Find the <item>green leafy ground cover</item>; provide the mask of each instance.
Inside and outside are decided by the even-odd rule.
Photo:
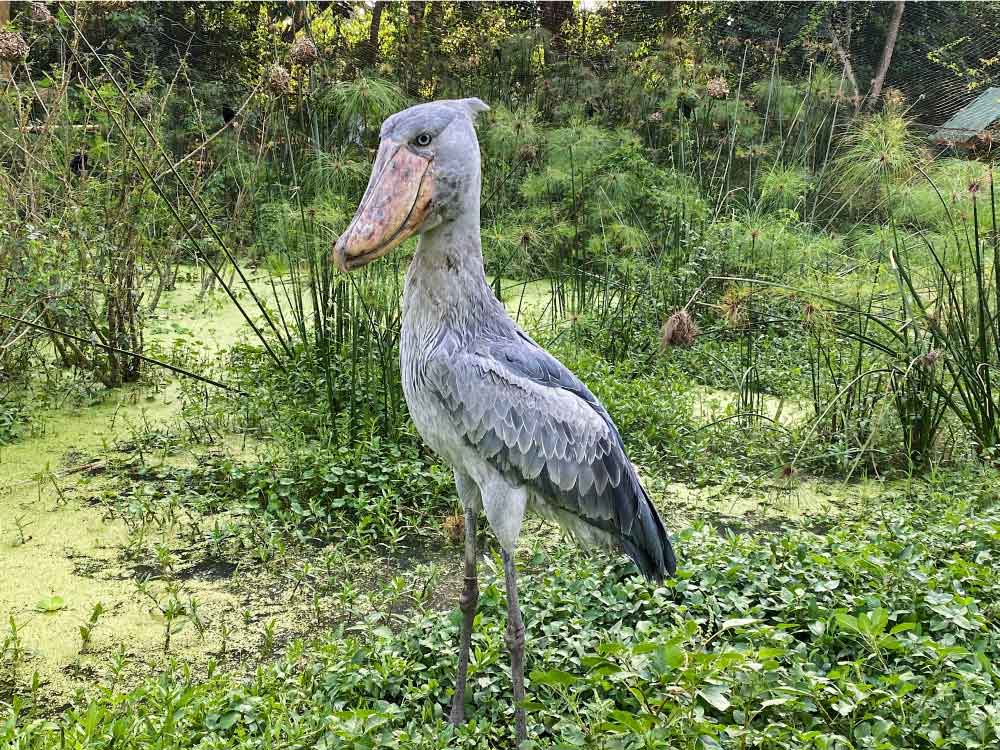
[[[940,474],[897,487],[824,531],[796,528],[779,534],[731,535],[705,524],[686,529],[677,538],[683,561],[677,577],[659,587],[640,581],[629,567],[599,557],[586,559],[554,540],[523,551],[523,606],[528,634],[529,720],[536,747],[666,748],[745,747],[817,748],[990,747],[1000,738],[1000,627],[996,560],[1000,550],[1000,510],[995,479],[979,474]],[[309,643],[294,643],[283,658],[239,682],[221,673],[203,681],[177,665],[127,693],[103,686],[95,698],[56,717],[39,716],[28,698],[17,699],[0,732],[10,748],[269,747],[482,747],[507,745],[510,713],[501,580],[488,569],[474,636],[468,725],[457,730],[444,722],[453,668],[457,620],[454,612],[423,612],[397,619],[392,628],[359,626]]]
[[[407,416],[398,378],[399,288],[412,243],[349,281],[333,276],[325,255],[363,193],[380,120],[419,98],[481,94],[494,108],[478,122],[484,167],[483,246],[490,283],[533,336],[579,374],[607,406],[681,550],[680,575],[659,588],[639,581],[622,561],[584,556],[547,526],[529,522],[522,551],[532,743],[539,747],[925,748],[997,746],[997,395],[1000,245],[991,165],[930,151],[910,121],[925,91],[891,89],[856,113],[827,39],[833,6],[704,5],[639,24],[642,39],[621,34],[618,3],[542,33],[530,4],[387,5],[380,40],[374,12],[345,17],[288,3],[287,39],[276,39],[272,6],[211,5],[202,33],[241,50],[225,84],[196,57],[168,74],[145,48],[161,37],[175,48],[176,7],[102,4],[37,25],[20,9],[14,24],[32,43],[0,105],[10,137],[0,159],[0,257],[10,281],[0,312],[43,319],[83,341],[115,341],[240,387],[246,395],[217,392],[56,334],[0,323],[0,568],[0,743],[19,748],[511,746],[502,595],[494,565],[484,572],[467,727],[443,724],[454,672],[460,526],[450,474],[420,443]],[[320,42],[320,61],[273,68],[295,36]],[[948,17],[959,30],[989,26],[987,4],[951,4]],[[210,282],[207,262],[218,263],[261,337]],[[883,7],[855,5],[857,33],[873,45]],[[897,62],[929,54],[905,29],[926,10],[909,6]],[[209,236],[218,231],[252,281],[246,290]],[[139,167],[151,164],[172,208],[194,226],[184,233]],[[684,312],[700,331],[674,341],[665,322]],[[990,63],[956,55],[948,70],[971,70],[970,84]],[[249,97],[237,125],[216,132],[226,108]],[[108,53],[88,57],[80,28]],[[124,84],[121,91],[100,73],[106,60]],[[72,171],[74,156],[88,156],[92,169]],[[482,64],[489,48],[504,65]]]

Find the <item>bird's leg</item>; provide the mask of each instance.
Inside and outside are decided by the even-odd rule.
[[[524,626],[518,602],[515,567],[512,555],[504,549],[502,555],[505,576],[508,611],[508,618],[506,638],[511,654],[511,671],[515,709],[516,736],[519,745],[526,740],[526,722],[523,704],[525,696],[524,689]]]
[[[476,529],[478,513],[473,507],[465,507],[465,544],[464,587],[459,600],[460,609],[463,616],[460,638],[458,667],[450,718],[451,723],[457,725],[464,722],[465,691],[470,652],[473,622],[477,607],[479,593],[477,575],[477,548]]]

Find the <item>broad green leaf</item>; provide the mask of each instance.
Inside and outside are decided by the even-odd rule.
[[[652,718],[648,716],[637,716],[631,713],[620,710],[613,710],[610,715],[619,723],[623,725],[636,734],[642,734],[648,730],[652,722]]]
[[[765,708],[773,706],[782,705],[791,701],[795,699],[788,697],[781,697],[779,698],[774,698],[765,700],[761,704],[761,708]]]
[[[37,602],[35,606],[36,611],[47,613],[53,613],[66,608],[66,604],[63,598],[57,595],[53,595],[42,599]]]
[[[734,619],[725,620],[722,625],[722,630],[727,630],[735,628],[742,627],[758,622],[758,618],[736,618]]]
[[[728,696],[728,690],[725,686],[717,685],[709,685],[697,691],[697,695],[701,696],[704,700],[717,710],[724,713],[731,706]]]
[[[240,712],[236,711],[228,711],[219,718],[217,725],[220,729],[227,730],[234,726],[241,716]]]
[[[842,612],[837,612],[835,615],[835,619],[839,627],[849,632],[856,633],[860,632],[858,619],[855,617]]]
[[[578,677],[570,673],[561,670],[537,671],[530,672],[530,678],[533,683],[545,685],[555,685],[566,686],[574,684],[580,681]]]
[[[682,648],[676,644],[666,644],[659,647],[655,653],[652,664],[659,675],[678,668],[684,662],[684,652]]]

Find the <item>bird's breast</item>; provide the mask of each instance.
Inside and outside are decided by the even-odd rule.
[[[448,338],[448,332],[424,319],[404,309],[404,313],[400,344],[401,376],[404,394],[411,417],[418,432],[431,449],[454,466],[459,455],[462,444],[461,438],[436,394],[433,383],[428,380],[428,363]]]
[[[434,263],[432,259],[417,257],[408,269],[403,298],[403,315],[400,345],[401,371],[404,393],[411,416],[420,435],[433,450],[454,466],[461,466],[468,446],[440,399],[441,385],[430,381],[430,377],[439,376],[464,352],[474,351],[483,331],[490,328],[492,317],[503,314],[484,279],[458,279],[441,275],[441,268],[448,265]]]

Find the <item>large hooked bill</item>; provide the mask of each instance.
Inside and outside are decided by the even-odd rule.
[[[332,251],[332,260],[341,271],[349,271],[363,266],[384,255],[416,232],[429,216],[434,196],[434,185],[432,159],[415,153],[405,144],[385,139],[380,145],[368,186],[356,213],[347,229],[336,242]]]

